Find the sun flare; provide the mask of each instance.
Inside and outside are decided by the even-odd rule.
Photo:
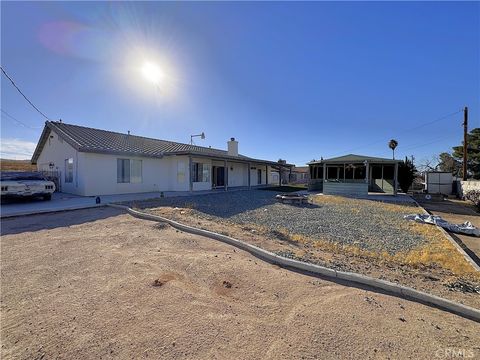
[[[148,81],[154,84],[158,85],[164,75],[161,69],[155,64],[151,62],[145,62],[141,68],[141,72],[144,78]]]

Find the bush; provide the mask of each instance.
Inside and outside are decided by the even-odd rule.
[[[472,202],[476,206],[479,211],[480,209],[480,190],[471,190],[465,193],[465,199],[466,199]]]

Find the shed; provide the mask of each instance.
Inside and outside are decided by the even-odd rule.
[[[452,194],[453,182],[453,176],[451,172],[433,171],[426,171],[425,174],[425,189],[427,193],[432,194],[439,194],[448,195]]]

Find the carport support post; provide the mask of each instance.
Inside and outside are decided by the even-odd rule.
[[[193,178],[192,167],[193,163],[192,162],[192,158],[190,154],[189,157],[189,173],[188,171],[189,177],[189,189],[192,193],[193,189]]]
[[[251,186],[251,164],[249,163],[247,163],[248,169],[248,187],[250,190]]]
[[[224,188],[226,192],[228,188],[228,167],[227,160],[224,160]]]
[[[282,178],[281,180],[282,172],[282,168],[283,167],[279,166],[279,186],[283,185],[282,184]]]
[[[394,172],[394,196],[398,195],[397,194],[398,178],[398,162],[395,163]]]
[[[326,164],[324,161],[323,166],[323,183],[327,182],[326,181]]]
[[[266,165],[266,185],[268,185],[268,165]]]
[[[368,185],[369,181],[369,164],[367,160],[365,164],[366,168],[365,181]]]

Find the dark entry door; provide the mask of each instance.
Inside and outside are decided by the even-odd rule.
[[[212,168],[212,181],[213,187],[223,187],[225,184],[224,167],[220,167],[214,166]]]
[[[258,185],[262,184],[262,173],[261,169],[257,169],[257,183]]]

